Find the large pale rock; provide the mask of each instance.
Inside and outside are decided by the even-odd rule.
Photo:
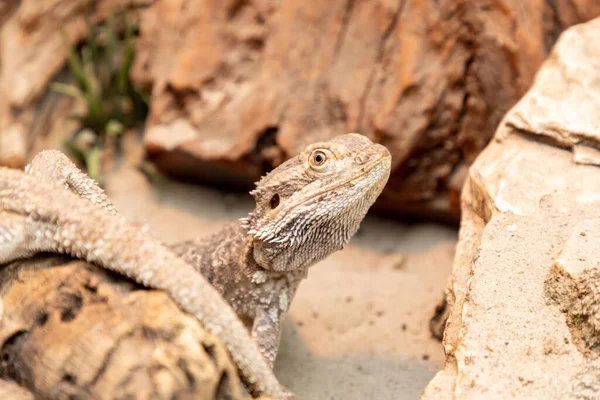
[[[133,76],[138,83],[152,86],[152,106],[144,138],[149,155],[164,171],[182,177],[206,180],[222,184],[248,186],[266,171],[295,154],[308,142],[328,139],[343,132],[358,131],[387,146],[393,154],[393,174],[376,207],[387,212],[456,218],[459,210],[458,197],[469,165],[491,137],[503,114],[524,94],[558,34],[568,26],[600,15],[598,0],[470,1],[375,0],[371,1],[337,0],[314,2],[299,0],[219,0],[179,1],[157,0],[144,16]]]
[[[450,314],[444,337],[444,346],[447,357],[446,366],[425,389],[422,399],[532,399],[597,398],[600,391],[600,253],[598,249],[600,197],[600,86],[600,18],[568,30],[562,34],[551,55],[538,73],[532,88],[506,116],[497,131],[495,137],[470,168],[462,199],[463,212],[459,243],[448,294]]]

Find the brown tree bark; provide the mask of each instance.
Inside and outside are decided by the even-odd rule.
[[[393,170],[388,185],[374,206],[387,213],[415,217],[456,219],[459,212],[459,195],[468,167],[491,138],[504,113],[525,93],[562,29],[600,15],[600,3],[596,0],[481,0],[477,1],[457,0],[334,0],[326,1],[282,0],[227,0],[175,1],[157,0],[142,13],[141,34],[132,78],[152,88],[152,103],[145,136],[147,151],[164,171],[182,177],[248,187],[269,169],[296,154],[307,144],[348,132],[359,132],[387,146],[393,157]]]
[[[10,400],[34,400],[34,396],[31,392],[15,383],[15,382],[3,380],[0,380],[0,398]]]
[[[235,366],[222,343],[203,329],[196,319],[182,312],[165,293],[141,287],[121,277],[86,263],[63,257],[41,256],[30,260],[15,262],[0,270],[0,296],[3,307],[2,319],[0,323],[1,377],[6,380],[0,386],[0,399],[27,398],[27,390],[42,399],[123,399],[127,398],[184,399],[240,398],[239,381]]]

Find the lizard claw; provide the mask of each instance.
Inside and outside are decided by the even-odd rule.
[[[282,400],[295,400],[295,395],[287,389],[285,387],[281,386],[280,393],[273,399]]]
[[[254,399],[256,400],[295,400],[295,395],[283,386],[280,386],[276,392],[275,393],[267,394],[262,394],[258,397]]]

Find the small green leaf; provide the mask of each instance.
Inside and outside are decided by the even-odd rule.
[[[66,84],[59,82],[52,82],[49,86],[50,90],[59,93],[80,99],[84,99],[85,97],[81,91],[78,87],[74,85]]]
[[[68,153],[69,153],[80,163],[84,162],[84,155],[82,151],[77,146],[74,142],[74,138],[71,138],[64,141],[63,145],[64,147]]]
[[[74,144],[83,151],[87,150],[92,147],[96,145],[98,140],[98,134],[91,129],[85,128],[78,133],[73,140]]]
[[[149,93],[147,91],[139,89],[137,89],[135,90],[145,105],[149,107],[151,102],[151,97]]]
[[[118,66],[114,65],[116,57],[117,47],[117,29],[116,12],[112,10],[108,19],[107,26],[107,39],[105,60],[107,63],[112,73],[118,70]]]
[[[105,129],[107,134],[111,136],[116,137],[122,135],[125,129],[125,126],[120,121],[113,119],[112,119],[108,121],[108,122]]]
[[[103,177],[101,171],[101,157],[102,151],[96,146],[95,146],[84,152],[84,156],[87,170],[90,177],[96,181],[99,185],[103,185]]]
[[[63,32],[63,37],[65,45],[68,46],[68,54],[67,61],[69,69],[75,80],[83,92],[85,92],[88,90],[87,85],[83,72],[83,67],[76,52],[74,47],[69,46],[69,42],[66,33],[64,33],[64,29],[60,31]]]
[[[125,28],[124,47],[124,53],[121,67],[119,71],[118,78],[118,87],[122,94],[127,92],[129,80],[129,72],[134,59],[134,48],[132,36],[133,34],[133,29],[132,25],[129,20],[127,12],[124,15]]]
[[[90,11],[93,6],[92,1],[87,4],[88,8],[85,13],[85,22],[88,32],[88,41],[92,58],[96,63],[100,59],[99,55],[99,51],[97,43],[98,37],[98,31],[97,27],[91,20],[91,13]]]
[[[155,188],[157,192],[159,199],[161,198],[164,192],[165,186],[167,182],[167,178],[160,172],[154,164],[148,161],[142,161],[138,166],[138,170],[146,177]]]

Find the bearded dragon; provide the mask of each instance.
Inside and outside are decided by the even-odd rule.
[[[309,267],[345,246],[358,229],[361,222],[387,182],[390,173],[391,155],[384,146],[371,142],[367,137],[356,134],[346,134],[327,142],[311,144],[297,156],[285,162],[261,179],[251,193],[256,203],[256,209],[238,223],[228,225],[212,236],[171,246],[174,252],[201,272],[229,303],[250,329],[252,337],[271,366],[275,361],[281,335],[281,325],[300,282],[307,276]]]
[[[171,245],[172,251],[202,274],[229,303],[248,328],[267,364],[272,367],[276,357],[281,335],[281,324],[301,280],[306,278],[309,267],[345,246],[357,230],[368,210],[382,191],[389,177],[392,157],[386,148],[359,134],[348,134],[337,137],[330,141],[309,145],[298,155],[285,162],[262,178],[251,193],[257,205],[247,218],[226,226],[210,237]],[[41,179],[56,181],[117,217],[116,209],[104,193],[93,181],[83,174],[60,152],[48,151],[39,154],[25,170]],[[163,269],[175,272],[175,268],[188,268],[180,263]]]

